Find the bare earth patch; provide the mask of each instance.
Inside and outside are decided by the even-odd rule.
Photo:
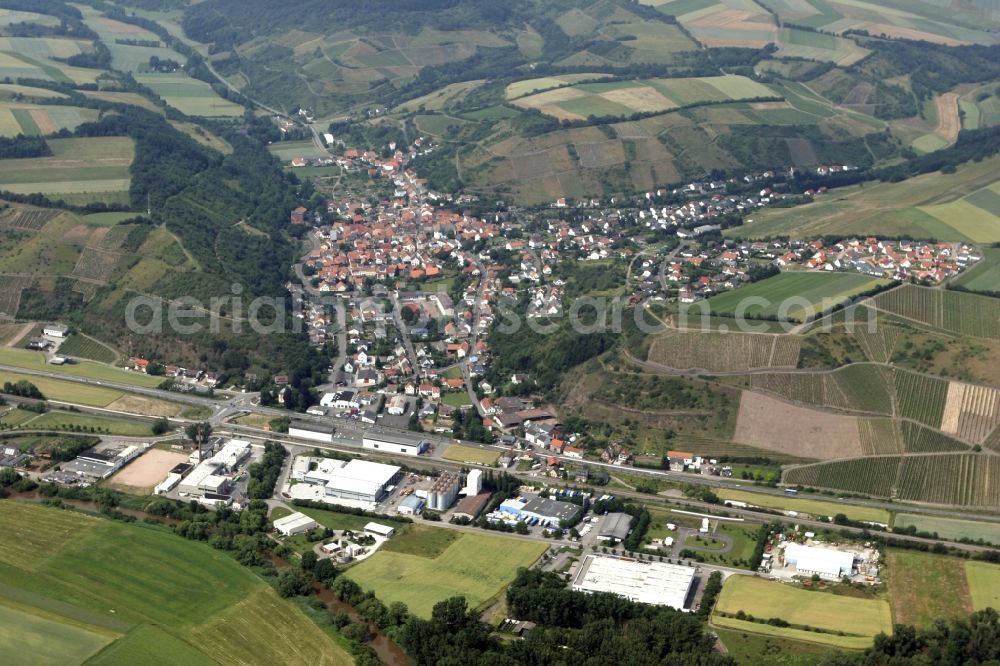
[[[938,119],[938,124],[934,131],[935,134],[945,140],[950,144],[956,142],[961,125],[958,104],[958,94],[954,92],[948,92],[937,97],[936,102],[936,107]]]
[[[627,107],[637,112],[651,112],[675,108],[677,105],[672,101],[650,86],[617,89],[604,92],[600,94],[601,97],[610,101]]]
[[[159,417],[164,416],[168,417],[178,415],[180,408],[179,404],[132,395],[124,395],[108,405],[107,409],[149,416]]]
[[[948,388],[947,397],[942,419],[941,428],[942,432],[954,435],[958,432],[959,420],[962,410],[962,406],[965,394],[966,385],[959,382],[950,382]]]
[[[109,479],[110,483],[117,486],[141,490],[147,492],[149,491],[166,478],[168,472],[177,464],[187,462],[188,458],[186,454],[154,449],[149,450]]]
[[[735,442],[806,458],[814,458],[824,460],[860,456],[862,452],[857,417],[833,414],[792,405],[772,397],[749,391],[743,391],[734,436]]]

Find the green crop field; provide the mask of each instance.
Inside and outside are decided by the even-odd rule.
[[[759,493],[755,493],[751,491],[722,489],[715,492],[724,500],[735,500],[762,507],[781,510],[791,510],[816,516],[833,516],[839,513],[843,513],[853,520],[874,522],[888,524],[890,520],[890,513],[882,509],[841,504],[817,500]]]
[[[998,40],[994,32],[986,29],[980,9],[973,4],[966,7],[930,2],[884,2],[873,0],[830,0],[807,2],[796,0],[762,0],[762,4],[774,11],[783,22],[819,29],[824,33],[842,33],[848,30],[866,30],[874,34],[884,34],[890,37],[922,40],[950,45],[965,44],[995,44]]]
[[[753,577],[736,575],[727,579],[720,594],[712,620],[713,624],[748,632],[782,636],[847,648],[859,648],[868,646],[872,638],[880,632],[891,633],[892,619],[889,603],[882,599],[869,599],[834,595],[829,593],[806,590],[792,585]],[[794,625],[785,629],[763,624],[738,620],[723,615],[733,615],[741,610],[760,619],[780,618]],[[804,625],[824,631],[810,633]]]
[[[986,608],[1000,609],[1000,566],[986,562],[968,561],[965,564],[965,570],[972,601],[973,610],[982,610]]]
[[[216,117],[220,116],[229,117],[243,115],[243,107],[222,98],[206,83],[192,78],[183,73],[173,73],[171,74],[141,74],[136,77],[139,82],[151,88],[170,105],[187,114],[197,116]]]
[[[873,183],[836,189],[827,196],[817,196],[813,202],[791,208],[772,208],[753,212],[752,221],[743,226],[727,230],[725,234],[737,237],[760,238],[787,235],[797,238],[810,238],[823,235],[856,235],[875,234],[938,240],[988,243],[1000,241],[1000,215],[996,207],[996,174],[1000,166],[1000,159],[993,158],[963,165],[953,174],[932,173],[914,177],[898,183]]]
[[[34,79],[73,84],[94,83],[102,70],[90,69],[73,67],[46,57],[33,57],[25,53],[17,53],[10,51],[0,51],[0,78],[9,78],[11,82],[20,79]],[[49,38],[43,38],[35,41],[41,42]]]
[[[37,105],[24,102],[0,102],[0,136],[15,136],[20,133],[29,136],[50,135],[62,129],[73,130],[84,122],[96,121],[99,113],[95,110],[68,106],[53,106]]]
[[[1000,299],[959,292],[905,285],[899,288],[882,293],[873,298],[869,304],[878,309],[913,321],[923,325],[961,335],[996,339],[1000,339],[1000,327],[996,326],[1000,318]]]
[[[953,280],[953,284],[963,287],[972,291],[989,292],[1000,292],[1000,249],[996,248],[984,249],[982,260]]]
[[[81,663],[116,638],[118,634],[102,628],[83,625],[37,609],[18,607],[0,597],[0,646],[5,646],[5,663],[14,665],[31,664],[59,666],[68,663]]]
[[[508,85],[505,91],[506,99],[511,100],[542,91],[565,86],[582,81],[589,81],[606,78],[610,75],[597,73],[580,73],[521,80]],[[412,101],[407,106],[413,106]]]
[[[822,312],[845,302],[857,295],[889,282],[854,273],[785,273],[713,297],[708,300],[708,306],[713,314],[736,315],[742,305],[742,314],[748,317],[765,316],[797,321],[804,321]]]
[[[415,555],[427,558],[434,558],[439,556],[450,546],[461,537],[461,533],[453,530],[417,524],[412,526],[402,535],[397,534],[380,548],[381,551]]]
[[[422,557],[418,555],[385,551],[380,551],[352,568],[345,574],[366,589],[373,590],[377,596],[387,604],[397,601],[405,603],[412,612],[423,617],[429,616],[434,604],[447,598],[458,595],[465,596],[471,606],[475,607],[500,593],[514,577],[518,568],[530,566],[547,548],[546,544],[508,537],[463,533],[461,537],[434,558]],[[496,557],[502,552],[503,558]]]
[[[517,98],[514,103],[523,108],[532,108],[561,119],[584,119],[590,116],[626,116],[635,113],[657,113],[684,106],[691,106],[705,103],[779,97],[778,93],[762,84],[742,76],[726,75],[722,76],[675,79],[646,79],[564,85],[554,89]],[[518,91],[529,89],[527,85],[514,90]]]
[[[9,372],[5,370],[0,372],[0,380],[8,382],[28,381],[35,385],[48,399],[96,407],[105,407],[126,395],[122,391],[101,387],[95,387],[87,384],[53,379],[31,375]]]
[[[475,447],[459,445],[450,445],[441,456],[445,459],[460,462],[465,462],[491,466],[495,464],[499,456],[498,452],[486,449],[480,449]]]
[[[886,575],[893,614],[893,622],[927,628],[937,617],[947,620],[965,617],[971,611],[969,594],[963,560],[913,551],[903,551],[889,550]]]
[[[28,369],[39,370],[56,374],[79,377],[111,382],[146,388],[156,388],[163,380],[159,377],[129,371],[89,361],[80,361],[75,363],[56,366],[46,363],[43,353],[26,350],[3,348],[0,352],[0,365],[5,365]]]
[[[30,193],[37,192],[50,195],[85,194],[97,200],[102,200],[113,194],[127,192],[130,180],[129,169],[134,156],[134,145],[132,139],[125,137],[90,137],[80,138],[51,139],[47,141],[54,155],[47,157],[0,160],[0,188],[20,193]]]
[[[217,663],[193,646],[159,628],[148,625],[139,625],[85,663],[89,666],[126,666],[130,664],[143,664],[143,666],[210,666]]]
[[[293,605],[279,598],[267,584],[226,554],[201,543],[185,540],[163,529],[135,524],[123,524],[32,504],[5,502],[0,513],[0,527],[6,536],[0,546],[0,569],[3,579],[0,596],[45,613],[57,608],[60,615],[128,634],[99,655],[97,663],[152,663],[143,656],[170,649],[171,663],[197,664],[209,662],[249,663],[260,657],[273,664],[349,664],[352,660],[333,640]],[[63,654],[63,664],[73,655]]]
[[[900,513],[895,516],[893,527],[900,527],[914,526],[918,531],[938,534],[939,538],[953,540],[967,539],[976,540],[980,539],[995,544],[1000,544],[1000,523],[986,522],[912,514]]]
[[[28,422],[22,424],[21,428],[34,429],[74,430],[81,432],[103,432],[116,435],[135,437],[151,436],[152,432],[150,422],[137,421],[107,417],[71,413],[60,411],[49,411]]]

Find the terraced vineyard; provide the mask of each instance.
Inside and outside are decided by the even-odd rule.
[[[954,451],[968,451],[968,446],[935,430],[905,420],[901,425],[902,438],[905,452],[920,453]]]
[[[847,366],[832,373],[772,373],[753,375],[749,378],[749,386],[754,389],[772,392],[794,401],[840,409],[891,415],[892,408],[889,390],[890,369],[881,366],[859,364]]]
[[[652,343],[647,360],[675,369],[703,369],[714,372],[743,371],[772,367],[796,367],[802,342],[797,337],[784,335],[672,331],[657,337]]]
[[[896,369],[895,373],[894,384],[897,397],[897,407],[899,416],[915,420],[935,428],[940,428],[948,390],[949,382],[944,380]]]
[[[1000,339],[1000,299],[959,292],[906,285],[878,295],[871,300],[875,306],[884,311],[936,328],[962,335],[995,339]]]
[[[902,332],[900,328],[887,322],[883,319],[875,317],[871,327],[867,318],[856,322],[848,328],[848,332],[857,342],[869,360],[884,363],[889,361]],[[866,307],[862,310],[869,311]]]
[[[883,497],[892,497],[893,487],[902,459],[899,455],[873,458],[863,458],[810,465],[789,469],[785,474],[784,483],[792,485],[800,485],[841,490]]]
[[[901,466],[896,495],[901,499],[934,503],[968,506],[1000,507],[1000,457],[971,453],[958,455],[920,456],[904,458]]]
[[[61,211],[51,210],[23,210],[16,213],[7,223],[10,227],[31,231],[36,231],[41,229],[46,223],[59,215]]]
[[[903,439],[899,430],[898,423],[890,419],[884,418],[865,418],[859,420],[859,432],[863,455],[874,455],[898,453],[903,453]]]

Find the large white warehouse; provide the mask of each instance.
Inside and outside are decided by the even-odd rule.
[[[574,591],[593,592],[609,592],[639,603],[668,606],[677,610],[685,610],[685,606],[694,578],[694,568],[659,562],[648,562],[622,558],[587,555],[571,586]]]
[[[327,497],[370,503],[377,503],[388,493],[388,487],[397,483],[402,475],[400,467],[356,459],[339,468],[331,470],[326,474],[325,493]]]
[[[798,573],[810,576],[814,574],[830,579],[838,579],[852,572],[855,554],[851,552],[815,546],[811,546],[794,543],[788,543],[784,549],[784,566],[795,566]]]
[[[363,438],[363,448],[385,452],[417,456],[427,450],[428,440],[406,435],[390,433],[366,433]]]

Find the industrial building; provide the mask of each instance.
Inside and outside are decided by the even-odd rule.
[[[402,475],[400,467],[356,459],[350,461],[345,465],[332,470],[326,475],[325,493],[328,498],[348,500],[373,504],[381,500],[390,490],[390,486],[398,482]]]
[[[624,513],[610,513],[601,518],[598,536],[602,539],[617,542],[623,541],[628,535],[631,529],[632,519],[631,515]]]
[[[179,463],[172,468],[168,473],[165,479],[158,484],[154,489],[154,495],[164,495],[178,486],[186,474],[192,469],[192,465],[188,463]]]
[[[43,327],[42,335],[46,336],[60,338],[65,338],[69,336],[70,332],[69,327],[62,325],[50,324]]]
[[[436,479],[428,494],[427,508],[437,511],[445,511],[456,501],[459,491],[462,488],[460,479],[457,475],[446,472]]]
[[[386,412],[391,415],[402,415],[407,411],[408,405],[408,398],[404,395],[394,395],[389,398],[387,405]]]
[[[104,479],[114,474],[126,464],[140,455],[143,450],[133,445],[125,445],[113,447],[99,448],[95,447],[82,452],[73,460],[61,466],[64,471],[83,477],[91,477],[95,479]]]
[[[395,532],[394,528],[379,523],[369,522],[364,526],[364,531],[369,534],[382,537],[387,539],[392,537]]]
[[[810,576],[815,574],[827,579],[838,580],[846,575],[851,575],[855,558],[855,553],[822,547],[805,545],[789,542],[784,549],[784,563],[786,567],[795,565],[797,573]]]
[[[479,494],[482,489],[482,470],[478,469],[471,469],[467,476],[466,488],[463,491],[466,496],[473,496]]]
[[[684,610],[694,579],[695,568],[659,562],[648,562],[622,558],[588,555],[572,581],[573,591],[612,593],[636,602],[670,607],[679,610]]]
[[[366,433],[363,438],[363,448],[385,452],[416,456],[421,454],[427,449],[429,442],[425,439],[417,438],[403,434],[385,433]]]
[[[457,505],[453,513],[454,517],[467,519],[471,521],[476,519],[486,506],[490,500],[491,494],[487,492],[474,495],[469,495],[462,499]]]
[[[398,513],[404,515],[419,515],[425,509],[425,500],[415,494],[412,494],[405,497],[399,502],[398,509]]]
[[[305,422],[295,422],[290,425],[288,432],[289,436],[327,443],[332,443],[334,439],[334,427],[329,425]]]
[[[227,495],[235,469],[250,456],[251,446],[249,442],[244,440],[229,440],[223,448],[210,458],[199,463],[183,480],[178,486],[179,492],[199,496],[216,495],[223,496]]]
[[[498,510],[501,514],[507,514],[517,520],[524,521],[530,525],[537,524],[548,527],[558,527],[562,521],[572,522],[581,511],[581,507],[573,504],[536,496],[507,499],[501,504]]]
[[[294,512],[283,518],[273,521],[274,529],[284,536],[288,537],[309,532],[315,529],[319,526],[317,522],[308,516],[300,512]]]

